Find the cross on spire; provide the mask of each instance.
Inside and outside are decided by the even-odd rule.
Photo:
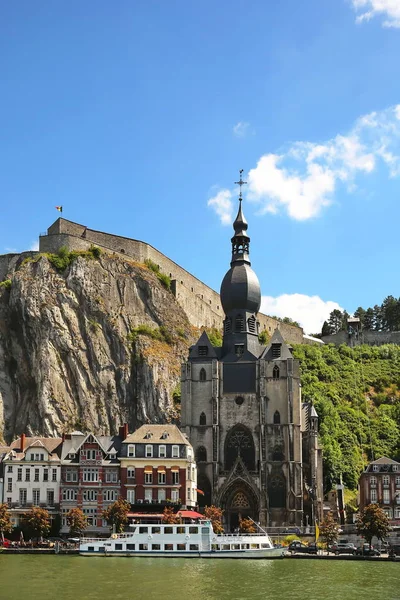
[[[240,186],[239,200],[241,203],[242,199],[242,186],[246,184],[247,184],[247,182],[242,180],[242,176],[243,170],[242,168],[240,171],[240,180],[237,182],[233,182],[236,184]]]

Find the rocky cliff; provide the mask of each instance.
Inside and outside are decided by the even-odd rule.
[[[171,293],[153,272],[144,265],[103,253],[96,257],[87,252],[74,257],[66,268],[55,265],[44,255],[14,260],[6,276],[12,284],[0,285],[0,435],[8,442],[21,432],[50,436],[74,429],[90,429],[99,433],[115,432],[120,424],[127,421],[131,429],[147,421],[158,422],[173,420],[177,415],[172,396],[179,382],[181,361],[186,358],[189,346],[198,335]]]

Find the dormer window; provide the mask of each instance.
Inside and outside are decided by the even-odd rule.
[[[67,455],[67,459],[68,459],[72,460],[76,458],[76,454],[74,453],[70,453]]]
[[[161,436],[161,439],[168,439],[169,435],[166,431],[164,431]]]
[[[393,472],[397,472],[398,470],[398,465],[393,465],[392,468]]]
[[[144,439],[151,439],[153,434],[149,431],[145,434]]]
[[[239,357],[243,355],[244,353],[244,344],[235,344],[235,355]]]
[[[280,358],[281,354],[281,344],[279,343],[273,343],[272,346],[272,358],[275,359]]]
[[[373,471],[375,472],[379,472],[379,466],[377,465],[373,465]]]
[[[198,355],[201,356],[207,356],[208,354],[208,346],[199,346],[198,349]]]

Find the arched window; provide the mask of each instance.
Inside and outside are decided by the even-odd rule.
[[[254,316],[251,316],[248,320],[248,329],[250,333],[255,333],[256,331],[256,321]]]
[[[243,315],[240,314],[236,316],[235,323],[235,330],[238,332],[240,332],[244,330],[244,320]]]
[[[286,480],[283,474],[279,472],[276,472],[271,475],[268,480],[268,490],[269,504],[270,508],[286,508]]]
[[[255,448],[252,434],[248,428],[243,425],[239,424],[233,427],[228,433],[225,442],[224,454],[225,462],[225,469],[230,471],[236,460],[238,455],[240,456],[249,471],[253,471],[255,468]]]
[[[281,420],[279,411],[275,411],[273,418],[273,423],[276,424],[280,424]]]
[[[204,368],[203,367],[200,371],[200,375],[199,377],[200,381],[206,381],[206,372]]]
[[[196,461],[199,462],[207,462],[207,451],[205,447],[203,446],[201,446],[197,449],[196,454]]]
[[[206,416],[204,412],[203,411],[200,415],[200,425],[202,426],[204,426],[208,423],[207,422]]]
[[[282,461],[284,460],[284,456],[282,447],[280,446],[275,446],[273,450],[272,456],[272,460],[275,461]]]
[[[280,371],[278,366],[276,364],[273,369],[273,379],[276,380],[280,378]]]

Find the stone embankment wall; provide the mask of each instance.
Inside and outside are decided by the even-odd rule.
[[[183,308],[192,324],[198,327],[215,327],[221,330],[224,316],[219,294],[153,247],[144,242],[93,230],[79,224],[60,218],[48,228],[47,235],[40,235],[40,252],[56,252],[61,246],[65,246],[69,249],[85,250],[93,244],[108,251],[132,258],[136,261],[142,263],[148,258],[159,266],[160,270],[171,278],[172,284],[171,289],[179,304]],[[303,343],[303,329],[283,323],[259,312],[260,331],[266,330],[270,335],[277,326],[287,342],[294,343]]]

